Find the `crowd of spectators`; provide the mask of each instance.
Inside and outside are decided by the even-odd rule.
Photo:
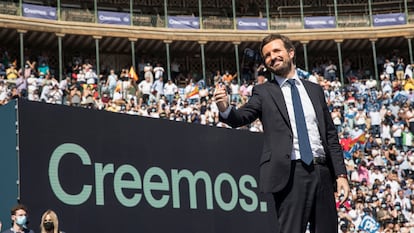
[[[336,65],[329,60],[314,67],[310,73],[298,69],[298,74],[320,85],[324,89],[327,102],[344,151],[344,156],[352,189],[350,199],[339,205],[342,196],[339,192],[336,197],[338,201],[339,232],[369,232],[366,227],[378,228],[377,232],[414,232],[414,96],[414,83],[412,66],[404,63],[403,59],[395,56],[385,60],[380,70],[381,75],[378,79],[371,77],[365,78],[353,75],[344,65],[347,81],[345,86],[339,80]],[[236,75],[229,72],[214,71],[206,80],[196,80],[189,75],[180,73],[177,67],[172,67],[173,79],[168,79],[162,64],[156,61],[142,62],[138,65],[138,76],[132,69],[126,68],[118,72],[112,69],[98,76],[89,60],[78,60],[66,70],[64,79],[59,80],[49,68],[47,59],[27,60],[24,69],[19,68],[5,54],[0,65],[0,106],[15,98],[22,98],[35,101],[96,109],[141,116],[220,127],[229,127],[219,121],[219,112],[213,100],[213,93],[216,85],[226,85],[233,107],[239,107],[248,101],[254,86],[262,84],[270,78],[260,65],[251,79],[241,80],[240,86]],[[258,133],[262,131],[261,122],[258,120],[250,125],[241,128]],[[177,81],[179,77],[185,80],[185,86]]]

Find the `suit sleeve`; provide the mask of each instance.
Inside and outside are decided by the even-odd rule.
[[[261,118],[261,108],[262,102],[261,91],[257,89],[259,88],[254,87],[252,91],[252,95],[248,102],[237,110],[235,107],[232,107],[231,111],[226,119],[220,116],[220,121],[221,121],[229,125],[234,128],[240,127],[250,123],[254,121],[258,118]]]
[[[347,174],[346,168],[344,162],[343,151],[341,146],[339,142],[338,134],[334,124],[323,94],[323,90],[321,95],[325,125],[326,129],[327,152],[330,158],[332,163],[333,171],[334,175],[337,176],[341,174]]]

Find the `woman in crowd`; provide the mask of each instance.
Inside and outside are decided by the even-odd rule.
[[[53,210],[46,210],[42,216],[40,226],[41,233],[64,233],[64,232],[59,230],[59,223],[58,218],[56,214]]]

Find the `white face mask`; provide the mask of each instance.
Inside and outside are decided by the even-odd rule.
[[[25,226],[27,222],[27,217],[25,216],[17,216],[16,219],[16,224],[20,226]]]

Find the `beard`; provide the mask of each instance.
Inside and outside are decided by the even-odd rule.
[[[273,62],[270,64],[266,64],[267,69],[268,69],[274,74],[281,77],[287,77],[292,68],[292,59],[288,58],[284,58],[279,65],[275,67],[273,63],[275,62]],[[277,62],[281,60],[279,60],[274,61]]]

